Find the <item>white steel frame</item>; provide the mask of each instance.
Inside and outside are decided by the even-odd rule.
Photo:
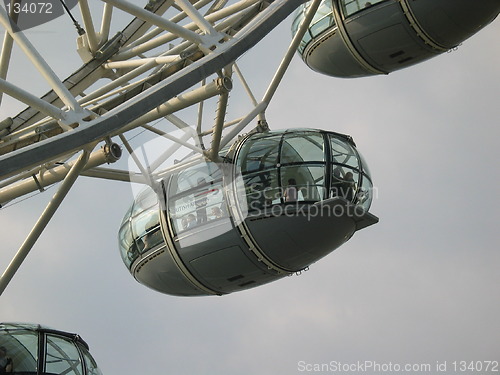
[[[0,22],[6,30],[0,61],[0,105],[3,92],[26,104],[27,109],[0,122],[0,205],[62,180],[59,189],[7,269],[0,279],[0,296],[79,175],[145,183],[154,187],[164,171],[158,169],[178,148],[184,147],[216,162],[221,148],[228,144],[256,118],[265,124],[265,112],[320,2],[314,0],[305,20],[292,41],[278,69],[262,99],[257,101],[235,60],[252,47],[303,2],[303,0],[276,0],[269,4],[262,0],[241,0],[236,2],[201,0],[193,4],[186,0],[165,0],[156,2],[155,9],[146,9],[125,0],[102,0],[102,19],[99,33],[95,29],[93,16],[87,0],[78,0],[79,8],[85,31],[78,39],[78,53],[85,64],[65,81],[60,80],[22,31],[12,29],[6,10],[0,5]],[[7,79],[12,47],[18,45],[53,90],[40,99]],[[144,167],[136,156],[125,134],[139,127],[172,140],[175,144],[149,165]],[[234,72],[254,107],[239,119],[226,119]],[[115,161],[120,157],[112,137],[118,137],[140,170],[140,174],[98,166]],[[110,37],[115,8],[128,13],[134,20],[122,32]],[[215,119],[211,129],[202,129],[203,102],[218,97]],[[177,138],[149,124],[163,118],[184,132]],[[174,113],[190,107],[198,108],[198,119],[195,125],[189,125]],[[90,153],[100,141],[105,143],[100,150]],[[208,150],[204,145],[203,137],[210,137]],[[174,8],[180,10],[173,16],[166,13]],[[111,82],[100,84],[102,78],[111,78]],[[219,77],[214,80],[207,79],[214,74]],[[203,15],[201,10],[212,3]],[[81,94],[92,87],[92,92]]]

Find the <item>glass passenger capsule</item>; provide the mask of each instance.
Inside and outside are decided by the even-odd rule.
[[[306,64],[312,69],[321,73],[338,77],[359,77],[380,74],[386,74],[416,64],[452,49],[494,20],[500,11],[500,1],[492,0],[417,0],[323,0],[320,5],[309,28],[301,42],[298,50]],[[312,2],[308,1],[301,6],[296,13],[292,28],[294,35]]]
[[[295,129],[290,131],[256,133],[243,137],[221,155],[223,162],[213,163],[201,158],[195,158],[173,167],[168,177],[162,181],[162,191],[158,193],[148,189],[139,194],[124,218],[119,233],[119,239],[122,258],[133,276],[141,283],[163,293],[186,296],[224,294],[255,287],[303,270],[344,243],[358,230],[377,222],[377,218],[368,212],[373,197],[373,187],[369,169],[349,136],[324,131]]]
[[[102,375],[95,361],[89,352],[89,348],[86,342],[78,335],[56,330],[33,324],[9,323],[0,323],[0,369],[1,373],[8,373],[24,375]]]

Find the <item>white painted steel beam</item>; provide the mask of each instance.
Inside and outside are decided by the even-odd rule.
[[[9,153],[0,157],[0,179],[4,179],[22,171],[44,163],[65,154],[77,151],[86,145],[103,139],[113,134],[118,134],[128,129],[131,120],[136,119],[184,91],[228,65],[250,49],[297,8],[304,1],[300,0],[275,0],[230,40],[208,55],[195,62],[124,103],[116,107],[100,117],[90,121],[76,129]]]
[[[72,161],[53,168],[42,170],[32,178],[28,178],[24,180],[9,186],[0,190],[0,205],[3,205],[12,200],[27,194],[49,186],[55,183],[62,181],[68,174],[77,161]],[[85,166],[85,169],[89,169],[107,163],[114,163],[120,158],[119,145],[110,146],[106,145],[106,146],[94,152],[89,156],[88,161]]]
[[[225,84],[223,79],[218,79],[210,83],[201,87],[180,95],[171,99],[165,103],[158,106],[154,109],[133,121],[129,122],[120,132],[124,132],[147,123],[154,121],[195,104],[213,97],[231,89]],[[191,144],[186,147],[193,147]]]
[[[291,61],[296,52],[298,46],[308,28],[310,23],[314,16],[321,0],[314,0],[308,11],[303,22],[297,31],[281,63],[271,81],[261,102],[234,128],[222,139],[220,147],[224,147],[226,145],[244,129],[257,115],[261,115],[261,119],[264,119],[263,114],[267,108]]]
[[[202,36],[196,33],[153,13],[127,1],[121,0],[101,0],[116,7],[140,19],[150,23],[192,42],[198,45],[204,45],[207,40]]]
[[[18,87],[5,80],[0,78],[0,91],[22,102],[31,107],[35,108],[41,112],[45,115],[53,118],[57,120],[61,120],[65,123],[71,122],[69,117],[66,112],[41,99],[25,90]]]
[[[72,167],[56,193],[46,207],[44,211],[35,225],[5,271],[0,278],[0,294],[1,296],[16,273],[53,216],[71,188],[76,180],[79,174],[86,164],[90,153],[85,150],[80,156],[76,163]]]
[[[259,0],[244,0],[206,16],[207,21],[213,23],[230,16],[234,16],[234,18],[229,18],[214,26],[216,30],[221,31],[230,26],[239,18],[238,13],[246,11],[261,1]],[[164,45],[176,39],[177,35],[170,33],[153,39],[151,38],[143,40],[141,44],[135,43],[131,44],[130,48],[125,49],[115,56],[114,55],[113,60],[125,60],[147,52],[162,45]],[[192,31],[197,29],[197,26],[194,22],[185,26],[185,29]]]
[[[211,145],[208,155],[209,159],[215,162],[218,161],[219,156],[218,156],[225,117],[226,114],[229,95],[228,93],[222,93],[220,97],[217,108],[216,116],[216,120],[213,129]]]
[[[292,59],[295,55],[298,47],[308,29],[311,22],[322,0],[313,0],[311,5],[306,14],[302,23],[299,27],[291,42],[289,47],[278,68],[261,102],[269,103],[274,95],[285,73],[289,66]]]
[[[90,50],[93,55],[98,49],[98,44],[99,42],[96,34],[92,17],[87,0],[78,0],[79,7],[81,12],[87,39]]]
[[[175,2],[188,16],[198,27],[201,30],[206,34],[212,36],[210,37],[222,39],[224,36],[214,29],[210,22],[207,21],[190,2],[185,0],[174,0]]]
[[[178,55],[167,55],[169,56],[164,56],[148,58],[137,59],[122,61],[110,62],[103,64],[104,68],[109,69],[134,68],[145,65],[147,63],[153,62],[157,65],[167,64],[176,61],[181,57]]]
[[[100,42],[102,43],[106,42],[109,38],[110,31],[110,27],[112,19],[113,10],[113,6],[109,4],[104,4],[102,19],[101,23],[100,36]]]
[[[60,98],[69,109],[76,112],[84,112],[81,108],[74,97],[57,76],[43,58],[29,41],[21,30],[13,30],[12,25],[4,8],[0,6],[0,22],[16,43],[23,51],[39,72],[49,84],[53,90],[57,93]]]

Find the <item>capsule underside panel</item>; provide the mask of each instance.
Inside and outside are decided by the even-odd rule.
[[[209,288],[220,294],[227,293],[276,280],[276,273],[271,272],[250,253],[248,246],[242,239],[241,235],[229,220],[220,219],[224,224],[219,226],[214,233],[214,225],[216,229],[218,223],[209,223],[185,232],[173,239],[175,246],[184,263],[191,273],[195,277]]]
[[[354,57],[341,38],[338,34],[338,31],[335,29],[330,31],[319,39],[317,44],[312,44],[305,52],[303,57],[309,67],[315,71],[324,74],[347,77],[359,77],[366,76],[368,72]]]
[[[353,234],[356,229],[355,222],[349,217],[343,214],[336,217],[335,213],[326,208],[322,209],[316,206],[295,207],[291,205],[280,208],[281,215],[270,215],[265,218],[251,218],[246,221],[249,228],[261,247],[269,258],[283,267],[292,270],[301,270],[328,254],[341,245]],[[333,235],[333,230],[343,235]]]
[[[399,4],[394,4],[388,3],[379,6],[379,8],[368,10],[351,20],[347,21],[345,26],[351,39],[359,52],[366,60],[374,66],[385,72],[392,72],[403,68],[411,64],[415,64],[435,56],[438,53],[425,45],[408,23],[406,18],[402,13]]]
[[[261,285],[275,280],[281,276],[267,272],[244,254],[244,250],[239,246],[231,246],[208,254],[191,261],[191,265],[196,272],[207,284],[220,291],[226,293],[250,288],[257,285]],[[245,252],[250,252],[247,248]]]
[[[424,30],[435,40],[439,43],[449,48],[456,46],[474,34],[495,19],[500,11],[500,1],[496,0],[476,0],[472,2],[469,0],[420,0],[409,2],[410,7]]]
[[[193,285],[184,275],[176,264],[164,245],[162,250],[155,254],[149,257],[141,258],[137,266],[132,269],[134,276],[140,283],[149,287],[154,290],[164,293],[174,295],[185,296],[206,295],[206,293]]]

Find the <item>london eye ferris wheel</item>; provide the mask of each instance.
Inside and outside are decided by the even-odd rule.
[[[1,120],[0,125],[0,204],[5,207],[30,194],[60,185],[0,279],[1,293],[6,288],[79,176],[139,183],[147,188],[138,194],[119,228],[119,246],[126,268],[139,282],[160,292],[177,295],[220,295],[258,286],[304,270],[351,238],[355,232],[379,221],[370,211],[373,182],[367,163],[349,136],[308,126],[301,129],[272,131],[265,114],[294,55],[298,53],[309,67],[324,74],[345,77],[385,74],[421,62],[453,48],[493,20],[500,10],[497,3],[485,0],[481,7],[465,11],[454,2],[371,1],[218,1],[156,0],[145,5],[119,0],[44,3],[59,8],[74,25],[66,32],[75,34],[76,49],[58,45],[52,55],[46,55],[47,37],[33,34],[32,15],[45,9],[32,9],[21,1],[13,0],[0,9],[0,19],[5,30],[0,65]],[[275,27],[293,13],[293,39],[261,99],[252,92],[253,76],[246,76],[238,62]],[[46,337],[54,332],[40,326],[6,326],[1,337],[13,351],[22,335]],[[133,142],[142,131],[171,143],[153,156]],[[80,369],[69,373],[96,373],[91,360],[81,359]],[[134,169],[106,166],[122,159],[126,153]],[[65,332],[54,333],[59,338],[68,338]],[[267,62],[256,60],[256,67]],[[77,347],[85,353],[85,344]]]

